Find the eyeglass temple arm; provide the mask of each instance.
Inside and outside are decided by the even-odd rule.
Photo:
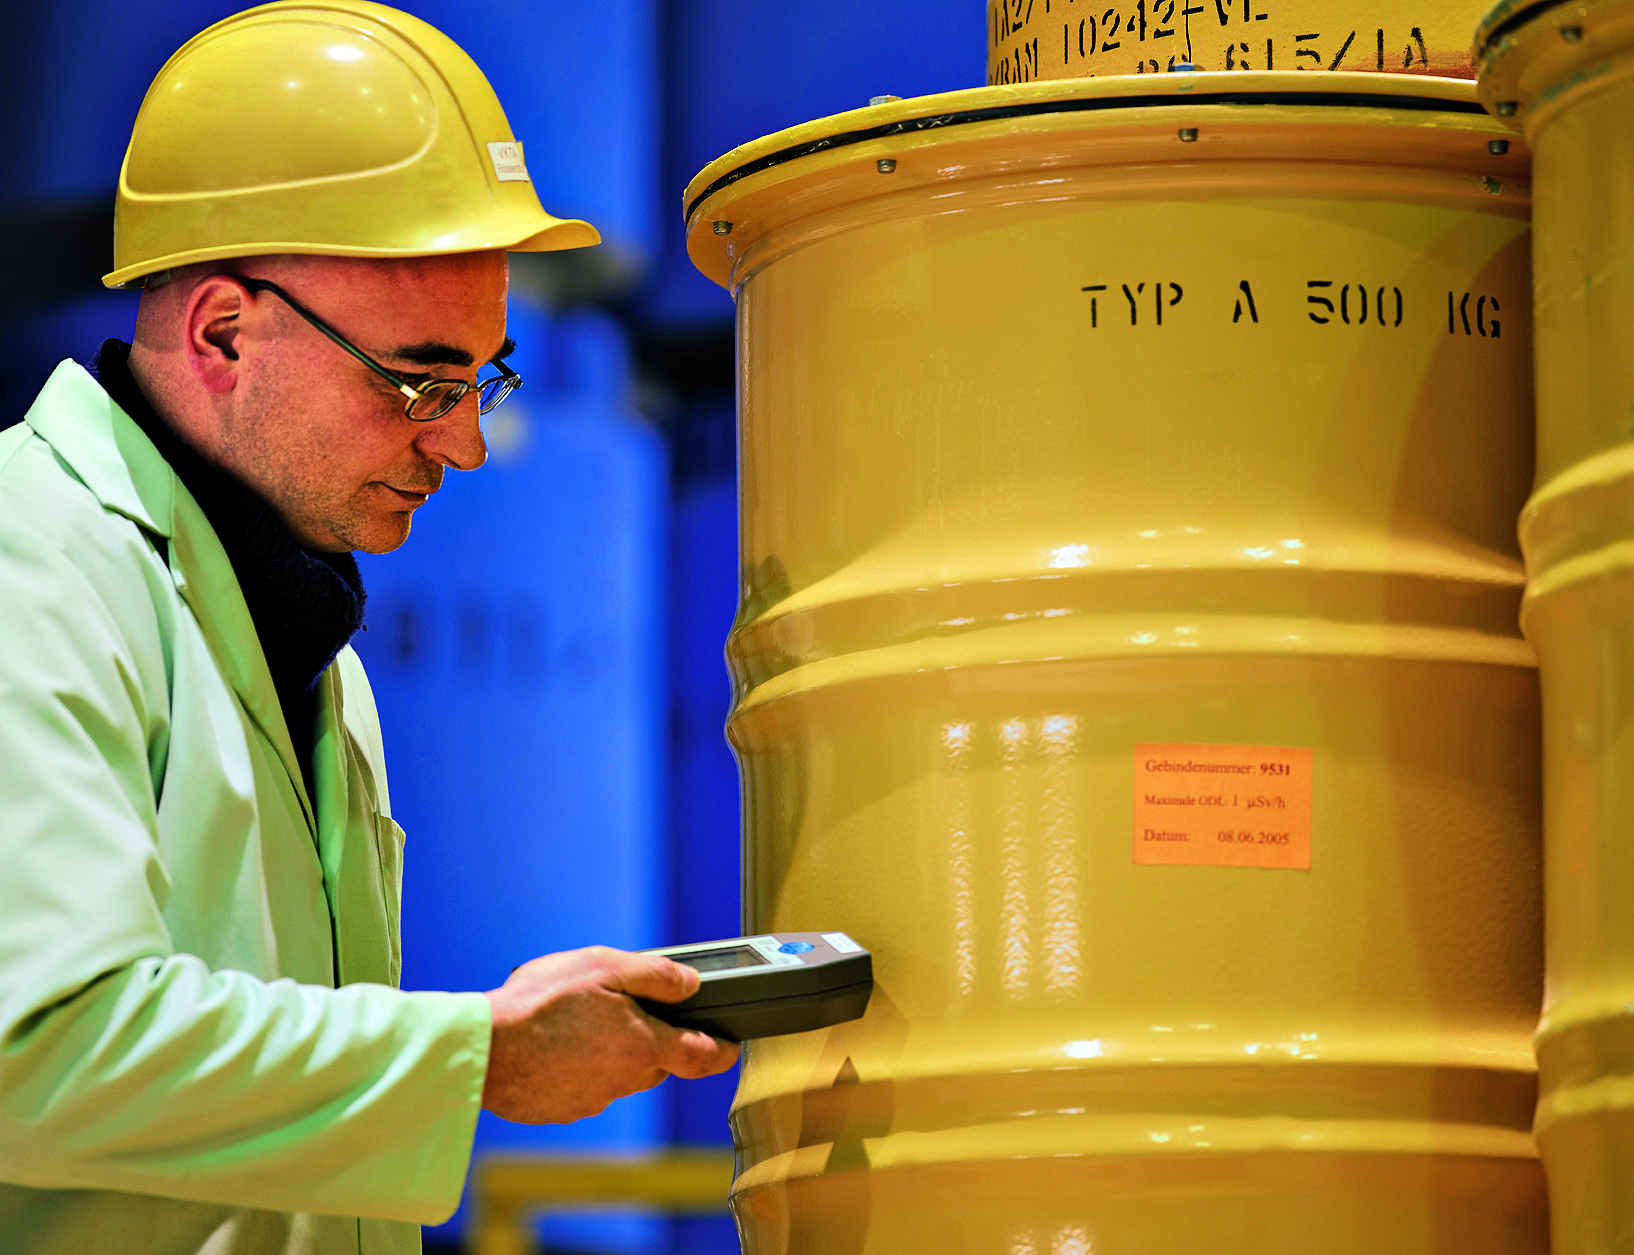
[[[375,373],[393,384],[401,394],[411,399],[419,399],[421,391],[378,364],[357,348],[319,316],[309,310],[271,281],[256,279],[240,280],[250,291],[269,291],[275,294],[307,321],[335,344]]]

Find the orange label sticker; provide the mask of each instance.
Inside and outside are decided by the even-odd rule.
[[[1202,865],[1309,870],[1311,859],[1312,750],[1305,748],[1217,745],[1146,744],[1135,747],[1133,860],[1137,864]]]

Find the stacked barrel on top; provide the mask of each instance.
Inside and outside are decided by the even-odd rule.
[[[1260,70],[1397,73],[1463,78],[1473,77],[1470,34],[1480,10],[1465,0],[1369,0],[1337,4],[1330,0],[1110,0],[989,0],[987,16],[987,76],[989,85],[1096,76],[1157,74],[1187,63],[1211,71]]]

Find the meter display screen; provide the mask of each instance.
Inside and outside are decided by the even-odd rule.
[[[638,997],[635,1001],[645,1012],[675,1027],[702,1031],[725,1040],[740,1041],[814,1030],[855,1020],[864,1015],[874,987],[871,953],[843,933],[794,932],[741,937],[647,951],[691,967],[700,973],[698,990],[673,1004]]]
[[[751,947],[745,946],[732,947],[669,955],[672,960],[689,966],[701,972],[707,972],[766,965],[768,961]]]

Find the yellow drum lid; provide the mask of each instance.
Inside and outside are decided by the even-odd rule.
[[[1312,159],[1459,172],[1493,196],[1526,198],[1529,157],[1504,126],[1486,115],[1470,82],[1425,76],[1280,73],[1183,73],[1151,78],[1100,78],[983,88],[881,103],[774,133],[726,153],[693,178],[684,195],[691,258],[704,274],[735,289],[752,257],[765,259],[779,229],[801,218],[868,203],[870,213],[910,207],[921,194],[981,177],[1027,181],[1054,177],[1068,169],[1178,163],[1211,168],[1209,187],[1228,192],[1240,169],[1261,195],[1271,190],[1263,180],[1282,178],[1292,191],[1315,165],[1248,172],[1248,163]]]

